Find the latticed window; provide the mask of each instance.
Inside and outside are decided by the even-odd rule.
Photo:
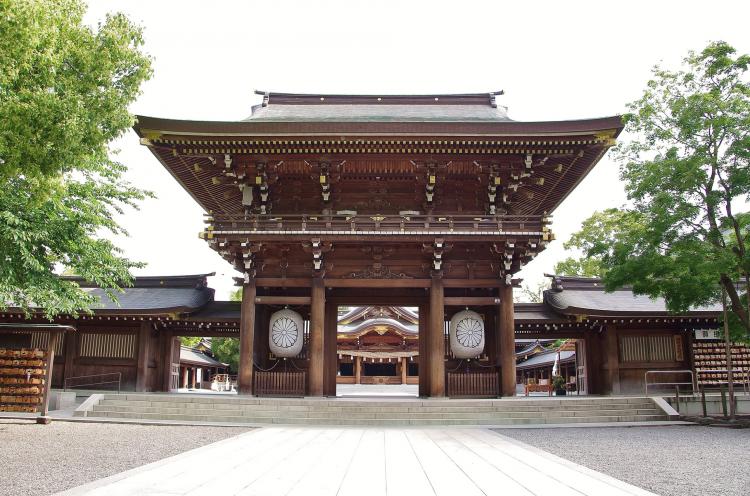
[[[112,334],[90,333],[81,333],[79,337],[80,357],[99,358],[120,358],[131,359],[136,357],[136,343],[135,334]]]
[[[49,339],[49,333],[31,333],[31,344],[32,348],[46,349],[48,345]],[[61,355],[63,350],[64,336],[61,335],[56,344],[55,351],[55,355]]]
[[[620,362],[671,362],[677,360],[675,345],[675,341],[671,335],[653,335],[649,336],[620,336]]]

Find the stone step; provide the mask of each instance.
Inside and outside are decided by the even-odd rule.
[[[595,422],[621,422],[667,420],[667,416],[649,397],[620,397],[544,398],[467,399],[463,400],[431,399],[417,399],[263,398],[223,396],[127,393],[105,395],[87,414],[92,417],[198,422],[273,424],[412,426],[459,425],[510,425]]]
[[[640,409],[610,409],[600,408],[593,410],[589,409],[571,410],[563,412],[558,411],[536,412],[472,412],[468,411],[460,412],[402,412],[384,411],[352,412],[344,415],[348,418],[475,418],[479,419],[504,418],[532,418],[537,417],[544,418],[563,415],[572,417],[587,416],[632,415],[657,415],[661,413],[658,409],[652,407]],[[97,405],[93,407],[93,412],[112,412],[179,415],[212,415],[254,417],[295,418],[303,416],[321,418],[338,418],[342,416],[340,412],[328,411],[323,410],[311,412],[260,410],[243,410],[239,409],[225,410],[218,410],[206,408],[188,410],[179,408],[159,407],[146,407]]]
[[[529,412],[558,411],[578,410],[584,408],[592,409],[637,408],[654,408],[651,400],[627,403],[619,402],[598,403],[593,405],[578,403],[573,403],[561,405],[555,404],[533,406],[522,404],[515,404],[511,402],[495,405],[487,405],[480,403],[470,406],[455,406],[450,403],[438,405],[421,406],[412,404],[394,405],[383,403],[371,403],[366,406],[353,406],[338,404],[332,406],[311,404],[300,405],[270,404],[239,404],[233,401],[209,403],[196,403],[128,400],[114,399],[104,399],[98,404],[116,407],[120,406],[137,407],[158,407],[181,408],[185,410],[199,408],[210,408],[216,410],[232,410],[236,409],[249,410],[286,411],[330,411],[342,413],[351,413],[377,411],[412,412],[495,412],[512,412],[516,411]]]
[[[117,412],[92,412],[91,416],[95,417],[175,421],[182,422],[207,422],[230,423],[277,424],[335,425],[416,426],[455,425],[515,425],[538,424],[557,424],[599,422],[603,423],[620,422],[640,422],[665,420],[665,415],[615,415],[576,417],[564,416],[538,418],[513,418],[501,417],[489,419],[479,419],[431,418],[427,419],[417,418],[359,418],[294,417],[288,418],[203,415],[160,414]]]
[[[365,399],[339,398],[290,398],[248,397],[210,395],[122,393],[124,394],[105,394],[103,400],[116,400],[185,403],[217,403],[232,402],[240,404],[274,404],[285,405],[368,406],[375,404],[397,406],[425,406],[438,405],[467,406],[521,404],[532,406],[561,405],[573,403],[579,404],[620,403],[627,403],[650,402],[651,398],[639,396],[627,397],[580,397],[570,396],[562,398],[558,397],[548,397],[535,398],[521,397],[497,399],[423,399],[419,398],[399,399],[377,399],[373,398]]]

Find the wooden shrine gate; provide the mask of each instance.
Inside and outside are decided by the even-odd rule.
[[[614,143],[623,126],[620,117],[560,122],[523,123],[511,120],[494,99],[503,92],[454,95],[319,95],[266,93],[249,118],[238,122],[181,121],[138,116],[135,128],[142,141],[207,213],[202,238],[242,274],[243,298],[241,304],[239,394],[254,394],[253,367],[268,368],[264,326],[269,309],[287,306],[305,314],[310,326],[305,359],[298,364],[306,373],[305,394],[313,396],[335,395],[336,344],[334,305],[346,300],[365,305],[380,301],[420,307],[419,395],[446,396],[446,372],[453,365],[445,350],[445,322],[455,309],[469,308],[487,315],[487,365],[500,372],[499,393],[515,395],[514,325],[512,295],[513,276],[554,239],[549,227],[553,210]]]

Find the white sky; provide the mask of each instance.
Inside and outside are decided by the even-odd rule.
[[[674,67],[689,50],[700,50],[711,40],[725,40],[743,53],[750,53],[750,1],[632,1],[624,2],[558,1],[496,2],[380,1],[282,1],[90,0],[87,21],[93,24],[108,12],[122,11],[145,28],[146,51],[154,57],[154,75],[130,110],[134,113],[167,118],[206,120],[239,120],[250,114],[250,107],[260,101],[253,90],[334,93],[452,93],[506,91],[498,102],[509,107],[509,116],[516,120],[557,120],[598,117],[623,113],[626,103],[639,97],[655,62]],[[127,213],[119,219],[131,237],[117,241],[128,257],[149,264],[138,275],[162,275],[217,272],[210,282],[219,299],[227,299],[237,273],[196,235],[203,227],[201,209],[130,131],[114,145],[121,150],[118,158],[129,167],[128,179],[138,186],[154,191],[159,198],[142,202],[140,211]],[[559,239],[519,274],[533,287],[565,255],[561,245],[594,210],[621,205],[626,199],[613,162],[606,157],[554,213],[553,229]]]

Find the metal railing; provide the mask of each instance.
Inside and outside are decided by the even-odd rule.
[[[224,231],[233,232],[307,232],[371,233],[477,233],[540,234],[547,233],[547,225],[549,220],[540,215],[464,215],[380,214],[351,214],[285,215],[207,215],[205,221],[212,226],[208,229],[220,233]]]
[[[120,393],[121,389],[121,382],[122,376],[121,372],[113,372],[115,373],[110,373],[90,375],[71,377],[64,379],[64,391],[75,388],[80,388],[90,386],[110,384],[116,384],[117,393]],[[80,379],[85,379],[88,381],[78,384],[71,384],[69,383]],[[116,380],[93,380],[96,378],[103,379],[110,378],[108,377],[115,378],[116,376]]]
[[[674,386],[679,393],[679,386],[690,386],[690,394],[694,394],[696,389],[695,380],[695,373],[691,370],[650,370],[645,372],[644,376],[645,394],[649,395],[649,386],[655,387],[656,386]],[[691,379],[690,382],[680,382],[676,381],[666,382],[649,382],[649,374],[657,375],[655,374],[689,374]]]

